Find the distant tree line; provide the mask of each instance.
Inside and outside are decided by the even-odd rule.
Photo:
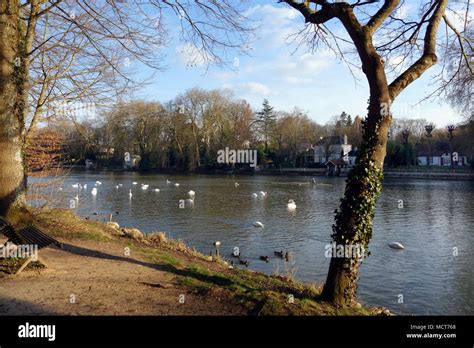
[[[225,170],[231,169],[250,170],[248,165],[237,165],[231,168],[226,164],[217,163],[217,151],[227,148],[236,149],[258,149],[258,164],[269,167],[289,167],[316,166],[304,161],[304,154],[312,150],[313,146],[326,136],[347,135],[348,141],[357,150],[362,138],[362,119],[358,116],[353,117],[344,110],[340,115],[334,116],[326,124],[322,125],[309,118],[306,112],[297,107],[289,111],[276,111],[267,99],[263,101],[261,109],[255,110],[244,100],[238,99],[228,90],[205,90],[194,87],[166,103],[138,100],[119,103],[100,112],[93,119],[63,118],[57,119],[44,129],[50,137],[52,132],[57,132],[63,140],[61,159],[68,164],[83,164],[86,159],[94,160],[100,167],[123,168],[124,153],[140,156],[139,170],[166,170],[191,171],[220,169]],[[423,119],[395,119],[387,147],[386,165],[391,166],[405,165],[407,161],[415,165],[417,152],[426,145],[425,126],[428,122]],[[472,122],[457,128],[455,134],[456,149],[472,154]],[[434,143],[446,140],[446,130],[440,129],[434,131],[432,139]],[[401,136],[404,130],[409,132],[408,142]],[[34,141],[32,146],[38,146]]]
[[[425,119],[394,119],[387,144],[387,154],[385,160],[385,165],[391,167],[406,166],[417,165],[418,156],[422,153],[428,153],[429,148],[433,153],[441,151],[450,153],[452,147],[453,152],[457,152],[466,155],[472,165],[474,158],[474,121],[472,117],[465,121],[454,126],[452,134],[452,144],[450,144],[449,133],[447,128],[438,128],[434,125]],[[425,127],[432,124],[433,130],[430,138],[427,135]]]

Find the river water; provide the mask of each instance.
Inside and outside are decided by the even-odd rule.
[[[145,232],[164,231],[173,238],[180,239],[207,255],[213,248],[213,241],[221,241],[220,253],[229,258],[235,247],[239,248],[243,259],[249,260],[249,268],[267,273],[292,274],[296,279],[306,282],[324,282],[330,260],[325,257],[325,247],[329,244],[334,212],[343,194],[345,182],[343,178],[317,177],[314,185],[308,176],[191,176],[142,175],[135,173],[72,173],[60,185],[63,191],[53,190],[56,205],[67,208],[71,199],[78,194],[79,198],[75,211],[79,216],[104,219],[109,212],[120,212],[113,218],[122,226],[136,227]],[[360,300],[363,304],[385,306],[396,314],[470,314],[474,314],[474,183],[467,181],[449,181],[402,179],[385,179],[375,215],[373,237],[369,247],[371,254],[362,264],[358,292]],[[273,256],[273,251],[290,251],[291,259],[288,264]],[[194,205],[185,201],[183,209],[180,200],[186,200],[190,190],[195,191]],[[391,242],[399,242],[405,246],[405,250],[394,250],[387,245]],[[286,204],[292,198],[297,204],[296,211],[288,211]],[[96,196],[90,194],[96,180],[103,182],[98,187]],[[71,186],[76,183],[88,184],[87,190],[79,190]],[[265,198],[251,196],[260,191],[268,192]],[[270,255],[269,263],[259,260],[260,255]],[[257,228],[252,225],[259,220],[265,227]],[[150,185],[145,191],[141,187],[141,183]]]

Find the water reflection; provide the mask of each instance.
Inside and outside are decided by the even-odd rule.
[[[316,186],[311,183],[311,177],[233,176],[176,176],[125,174],[72,174],[63,185],[64,191],[55,193],[63,199],[59,205],[68,208],[68,201],[78,193],[71,185],[77,182],[90,186],[88,192],[80,191],[77,215],[94,217],[93,213],[104,214],[119,211],[115,221],[124,226],[135,226],[146,232],[165,231],[172,237],[182,239],[188,244],[207,254],[213,248],[212,241],[221,240],[221,254],[229,257],[234,247],[239,247],[244,258],[250,261],[250,268],[268,273],[284,272],[284,262],[273,256],[273,251],[288,250],[293,254],[292,270],[298,279],[308,282],[324,282],[330,260],[324,257],[325,245],[329,243],[334,214],[344,190],[344,179],[318,177]],[[474,272],[473,238],[474,208],[472,197],[474,186],[472,182],[410,180],[406,179],[385,179],[374,222],[373,238],[370,246],[371,256],[362,264],[358,294],[363,302],[373,305],[384,305],[399,314],[473,314]],[[193,206],[187,203],[181,209],[179,201],[188,199],[189,189],[196,192]],[[387,244],[394,241],[402,243],[406,249],[401,251],[392,250]],[[102,180],[97,196],[91,196],[90,191],[96,180]],[[295,211],[287,211],[288,199],[293,199],[297,206]],[[259,261],[259,255],[271,255],[270,263]],[[267,197],[252,197],[252,193],[267,192]],[[253,227],[254,221],[262,221],[264,228]],[[141,189],[140,182],[151,186],[146,190]],[[453,255],[453,248],[457,248],[458,256]],[[399,303],[399,295],[403,295],[403,303]],[[177,188],[173,182],[180,182]]]

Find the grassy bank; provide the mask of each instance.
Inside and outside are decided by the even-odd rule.
[[[215,299],[216,313],[220,313],[218,306],[223,306],[227,314],[268,315],[365,315],[384,314],[382,308],[367,308],[360,306],[337,308],[320,300],[321,287],[314,285],[303,284],[282,276],[271,276],[248,270],[231,268],[224,259],[204,255],[176,240],[168,239],[165,233],[159,232],[144,236],[138,229],[120,228],[116,225],[81,219],[67,210],[41,210],[31,209],[28,213],[24,213],[17,217],[16,225],[33,224],[70,247],[86,244],[94,250],[98,250],[103,246],[117,250],[121,249],[129,251],[133,255],[135,263],[145,264],[160,271],[162,275],[170,276],[170,282],[158,282],[151,285],[165,289],[175,296],[171,290],[191,295],[195,298],[210,301]],[[114,267],[113,261],[120,267],[119,263],[123,261],[121,257],[103,257],[111,259],[106,267]],[[41,269],[34,265],[29,271],[41,278]],[[191,313],[200,314],[199,307],[195,312],[190,308]],[[94,257],[100,257],[97,251]],[[206,313],[215,313],[208,309]],[[28,280],[34,282],[34,277]],[[83,282],[87,282],[86,276]]]

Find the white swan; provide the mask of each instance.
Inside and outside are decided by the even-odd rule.
[[[117,184],[115,187],[118,191],[119,187]]]
[[[131,198],[133,196],[132,191],[130,188],[129,193],[129,197]]]
[[[180,184],[179,183],[175,183],[175,186],[178,187],[179,187]]]
[[[102,185],[102,182],[100,181],[96,181],[97,186],[98,185]]]
[[[136,182],[131,183],[134,185],[135,185],[139,184]]]
[[[240,186],[239,185],[239,183],[235,182],[234,185],[236,187]]]
[[[401,243],[397,242],[391,242],[388,244],[391,248],[396,249],[400,249],[398,250],[405,249],[405,248]]]
[[[265,197],[267,194],[267,192],[261,191],[260,190],[259,194],[261,197]]]
[[[73,184],[72,187],[75,188],[79,188],[79,184],[77,183],[75,184]]]
[[[166,182],[167,184],[171,184],[171,180],[170,182],[167,178]]]
[[[257,197],[258,197],[257,193],[252,193],[252,197],[256,198]]]
[[[98,190],[97,192],[97,188],[94,187],[91,191],[91,194],[95,196],[96,194],[97,196]]]
[[[156,188],[153,190],[156,192],[160,192],[160,189]]]
[[[294,200],[290,199],[288,202],[287,206],[288,210],[295,210],[296,208],[296,202],[295,204]]]
[[[263,228],[264,226],[264,224],[258,221],[257,221],[252,224],[254,225],[252,226],[259,227]]]
[[[147,190],[149,186],[150,185],[142,185],[141,189],[142,187],[142,190]]]
[[[192,190],[191,189],[188,193],[188,194],[190,197],[194,197],[195,196],[195,192]]]

